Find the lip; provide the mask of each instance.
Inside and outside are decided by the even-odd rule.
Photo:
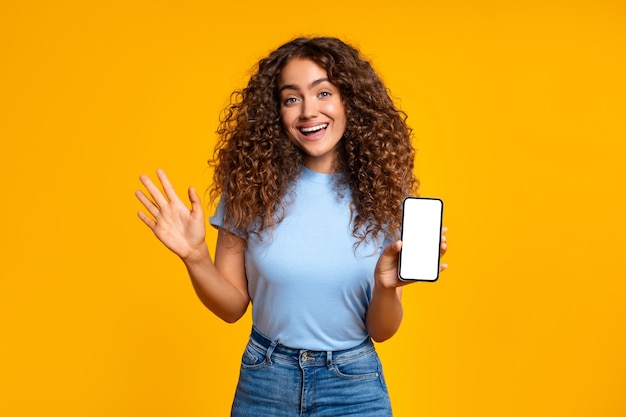
[[[299,137],[306,141],[316,141],[321,139],[325,135],[327,130],[330,126],[330,123],[326,122],[318,122],[314,123],[310,123],[302,124],[297,126],[297,130]],[[307,129],[317,127],[322,126],[323,127],[316,131],[311,132],[306,135],[301,129]]]
[[[310,133],[306,134],[300,130],[302,127],[297,128],[298,136],[304,141],[309,142],[313,142],[317,141],[321,139],[325,136],[328,129],[329,123],[319,123],[308,127],[313,127],[322,125],[326,125],[326,127]]]
[[[307,123],[298,125],[297,127],[299,130],[303,129],[307,129],[326,125],[327,128],[329,124],[329,122],[316,122],[314,123]]]

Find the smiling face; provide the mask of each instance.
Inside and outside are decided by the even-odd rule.
[[[326,70],[309,59],[294,58],[285,65],[280,74],[278,86],[279,90],[281,119],[283,126],[290,140],[306,153],[305,166],[317,172],[326,173],[333,172],[334,163],[337,153],[338,145],[345,131],[346,125],[346,115],[339,89],[329,81]]]

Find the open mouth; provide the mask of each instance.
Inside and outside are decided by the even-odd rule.
[[[327,128],[328,127],[328,123],[324,123],[319,125],[308,127],[304,127],[299,129],[301,133],[305,135],[309,135],[320,131]]]

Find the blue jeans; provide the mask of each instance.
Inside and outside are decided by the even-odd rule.
[[[357,347],[340,351],[314,351],[285,347],[266,337],[253,327],[249,342],[243,354],[240,375],[230,417],[337,417],[348,416],[371,417],[392,417],[390,401],[383,375],[381,364],[372,342],[369,338]]]

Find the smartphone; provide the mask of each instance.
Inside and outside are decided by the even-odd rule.
[[[400,279],[407,281],[436,281],[439,275],[441,236],[442,230],[443,200],[435,198],[407,197],[403,203],[403,213],[401,239],[403,243],[399,258],[398,273]]]

